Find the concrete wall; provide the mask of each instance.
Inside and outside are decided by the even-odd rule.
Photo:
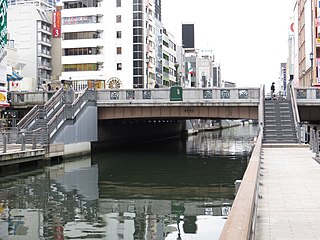
[[[67,145],[70,144],[82,142],[86,142],[97,141],[98,137],[98,130],[97,111],[97,107],[93,106],[88,106],[83,108],[82,112],[73,120],[69,120],[65,121],[63,125],[55,136],[53,137],[52,142],[55,143],[63,143]]]

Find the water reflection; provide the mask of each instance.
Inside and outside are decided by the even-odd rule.
[[[234,197],[234,180],[241,179],[246,167],[247,157],[251,150],[253,137],[256,133],[256,129],[253,125],[230,129],[219,132],[208,132],[194,136],[185,141],[172,141],[164,143],[157,143],[129,148],[125,147],[120,151],[110,151],[106,153],[97,154],[43,169],[39,169],[29,172],[0,178],[0,239],[127,239],[156,240],[179,239],[217,239],[225,221]],[[237,137],[239,133],[242,137]]]

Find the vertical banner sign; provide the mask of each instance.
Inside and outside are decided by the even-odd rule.
[[[320,58],[317,58],[317,63],[316,61],[318,74],[317,83],[320,83]]]
[[[287,84],[286,73],[287,72],[286,69],[285,65],[282,69],[283,83],[283,88],[285,93],[286,91],[286,86]]]
[[[53,33],[52,33],[54,38],[60,38],[61,36],[61,11],[54,11],[53,14],[53,21],[52,19],[53,25]]]
[[[317,3],[317,7],[316,12],[317,10],[316,26],[317,38],[316,45],[319,46],[320,46],[320,0],[318,0]]]
[[[6,54],[5,48],[7,41],[7,0],[0,0],[0,61],[1,63]]]

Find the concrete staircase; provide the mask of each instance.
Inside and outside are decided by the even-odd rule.
[[[263,143],[298,143],[295,127],[293,113],[291,104],[290,100],[284,99],[279,99],[275,100],[265,100],[264,107],[264,132]]]

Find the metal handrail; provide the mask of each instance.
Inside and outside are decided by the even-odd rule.
[[[297,102],[295,91],[293,85],[291,81],[288,85],[288,87],[290,94],[289,94],[292,107],[293,111],[294,122],[296,131],[297,138],[299,143],[301,143],[301,132],[300,119]]]
[[[54,113],[54,109],[59,106],[63,102],[63,98],[62,96],[64,93],[64,91],[61,87],[44,105],[37,105],[32,108],[18,123],[17,126],[21,129],[29,129],[36,123],[37,119],[41,118],[44,119],[50,119],[50,116],[53,111]]]
[[[35,105],[21,120],[17,123],[17,127],[20,129],[24,129],[28,128],[33,121],[35,121],[38,115],[39,109],[40,108],[39,105]]]

